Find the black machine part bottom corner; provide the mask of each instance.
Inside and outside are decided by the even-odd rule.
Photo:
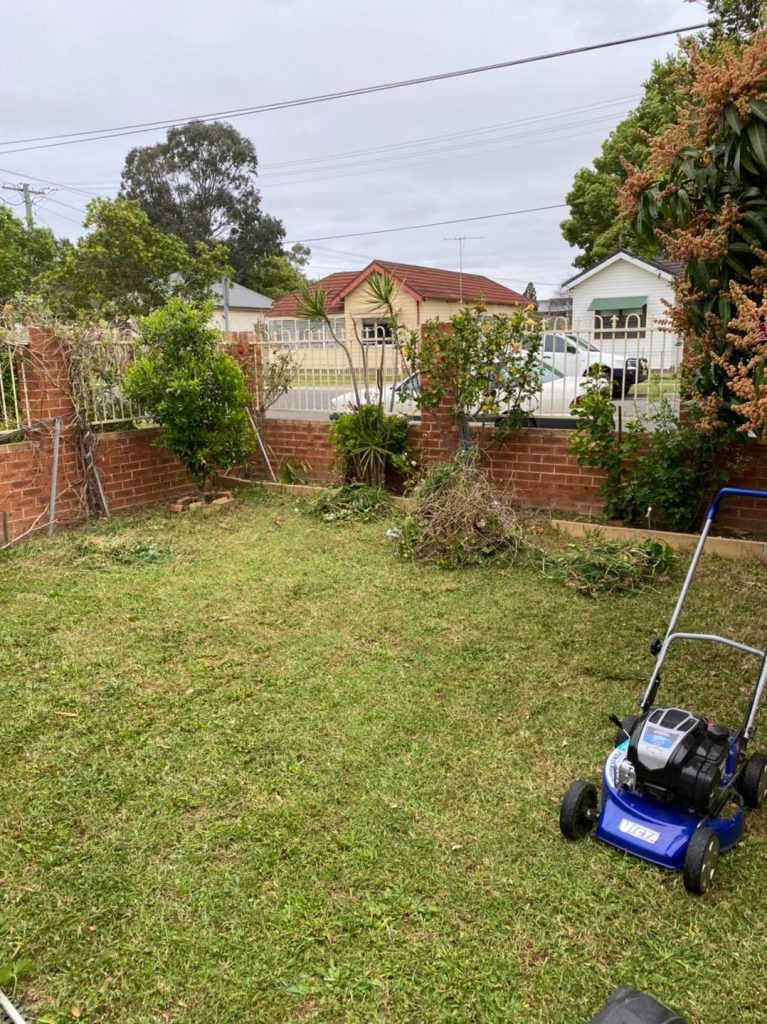
[[[591,1019],[590,1024],[686,1024],[685,1020],[650,996],[641,993],[632,986],[625,985],[618,988],[613,992],[604,1008]]]

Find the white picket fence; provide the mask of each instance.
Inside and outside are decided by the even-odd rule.
[[[543,382],[539,396],[527,410],[533,420],[572,421],[572,405],[585,393],[595,372],[609,385],[615,402],[617,422],[646,416],[662,398],[678,408],[680,346],[663,324],[643,324],[631,316],[626,322],[596,320],[583,330],[563,320],[544,321],[540,354]],[[315,329],[305,321],[297,321],[253,338],[247,357],[266,376],[271,364],[288,356],[294,369],[290,386],[266,414],[275,418],[321,419],[377,397],[379,389],[383,387],[386,409],[418,417],[419,381],[393,342],[378,338],[346,339],[337,332],[345,347],[340,346],[325,329]],[[103,428],[146,424],[146,418],[124,397],[122,377],[136,355],[135,339],[126,335],[106,334],[95,340],[92,355],[87,364],[88,416],[92,426]],[[11,389],[6,375],[0,394],[3,417],[17,423],[23,408],[23,390],[17,373]]]
[[[679,372],[682,353],[676,338],[663,323],[642,323],[636,314],[623,319],[602,319],[597,317],[584,329],[561,318],[543,322],[541,354],[543,381],[539,398],[529,411],[534,418],[572,420],[572,404],[585,391],[588,377],[597,369],[610,385],[616,406],[616,421],[644,417],[661,398],[678,407]],[[376,394],[380,383],[386,390],[386,404],[396,411],[417,416],[417,379],[413,379],[395,344],[346,338],[341,334],[352,360],[324,329],[303,320],[279,324],[279,331],[270,326],[263,350],[265,364],[279,352],[288,353],[298,368],[290,390],[278,400],[269,414],[276,417],[323,418],[355,404],[354,381],[367,381],[368,393]]]

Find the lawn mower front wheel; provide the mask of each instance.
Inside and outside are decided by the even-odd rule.
[[[577,840],[585,837],[594,829],[598,815],[598,803],[596,787],[592,783],[580,780],[576,780],[571,783],[562,801],[560,809],[560,828],[564,836],[570,840]]]
[[[697,895],[704,895],[712,886],[718,865],[720,848],[718,835],[711,829],[706,827],[700,827],[695,832],[688,846],[683,865],[683,876],[685,888],[689,893]]]

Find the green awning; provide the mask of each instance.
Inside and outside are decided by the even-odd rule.
[[[593,299],[588,308],[589,311],[609,311],[641,309],[648,301],[648,296],[625,296],[622,297],[597,298]]]

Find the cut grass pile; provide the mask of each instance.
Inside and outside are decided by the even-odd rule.
[[[604,539],[596,530],[594,535],[576,544],[569,544],[565,550],[550,554],[543,550],[539,551],[544,575],[560,580],[569,588],[590,596],[634,591],[666,582],[670,572],[676,563],[676,556],[668,544],[650,537],[638,542],[629,543]]]
[[[322,490],[315,496],[305,500],[304,507],[312,514],[327,522],[339,522],[351,520],[366,521],[380,517],[391,511],[391,498],[387,491],[363,483],[353,482],[338,487]]]
[[[0,560],[0,761],[0,966],[29,960],[16,996],[29,1015],[60,1024],[212,1024],[223,1020],[265,1022],[536,1022],[574,1024],[588,1020],[616,983],[635,983],[701,1024],[754,1023],[767,1019],[764,955],[767,815],[750,815],[743,846],[723,859],[718,885],[705,901],[687,897],[679,879],[590,842],[569,846],[557,832],[558,799],[573,777],[596,778],[615,731],[605,716],[630,712],[649,670],[648,639],[662,631],[677,593],[673,585],[625,599],[586,600],[527,565],[452,573],[399,560],[384,537],[385,521],[328,525],[296,512],[291,500],[256,494],[213,516],[172,516],[157,512],[18,548]],[[687,622],[763,644],[766,589],[764,567],[707,561]],[[736,718],[746,695],[737,657],[706,649],[701,657],[685,652],[666,675],[668,701]],[[97,572],[81,562],[81,538],[172,551],[173,557],[136,566],[112,560]]]

